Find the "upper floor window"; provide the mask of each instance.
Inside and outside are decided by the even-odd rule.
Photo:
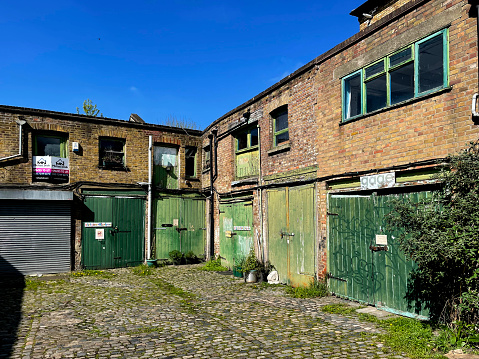
[[[209,170],[210,168],[210,147],[208,146],[204,148],[203,149],[203,159],[204,163],[203,168],[205,170]]]
[[[236,152],[251,149],[258,146],[258,129],[259,128],[256,127],[243,131],[239,133],[235,136],[236,140]]]
[[[271,115],[273,119],[273,135],[274,141],[273,145],[278,146],[285,142],[289,141],[288,117],[288,109],[287,104],[271,112]]]
[[[50,156],[66,158],[68,153],[67,144],[67,137],[60,135],[37,135],[34,137],[34,141],[33,156]]]
[[[117,138],[100,138],[99,147],[99,166],[101,167],[115,169],[124,169],[126,165],[125,160],[125,140]]]
[[[68,135],[54,134],[35,134],[33,138],[33,152],[32,165],[33,181],[37,181],[57,183],[65,183],[69,181],[69,170],[68,147]]]
[[[378,61],[343,78],[342,83],[343,121],[393,105],[414,98],[419,97],[446,87],[448,82],[447,28],[441,31],[423,39],[383,58]]]
[[[153,171],[153,177],[154,185],[162,188],[173,189],[178,189],[178,179],[179,175],[178,164],[178,147],[173,147],[157,145],[154,146]]]
[[[235,161],[236,177],[241,178],[257,176],[259,172],[259,144],[258,127],[251,127],[235,133]]]
[[[196,158],[197,148],[188,146],[185,149],[185,176],[188,177],[195,177],[196,175]]]

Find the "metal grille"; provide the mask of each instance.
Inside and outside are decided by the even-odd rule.
[[[13,273],[25,275],[66,272],[71,269],[71,214],[70,201],[13,201],[0,201],[0,273]]]

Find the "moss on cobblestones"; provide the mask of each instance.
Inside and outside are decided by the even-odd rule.
[[[321,312],[321,299],[296,299],[284,295],[284,288],[280,286],[260,285],[252,286],[230,276],[199,270],[199,265],[152,268],[149,275],[136,275],[131,268],[106,271],[102,274],[73,276],[62,283],[51,284],[47,281],[33,289],[26,289],[22,304],[23,318],[19,324],[17,339],[12,358],[94,357],[99,358],[115,357],[122,358],[183,357],[228,358],[331,357],[343,358],[374,357],[380,349],[377,329],[369,323],[363,324],[357,319]],[[363,332],[375,333],[376,337],[361,337]]]

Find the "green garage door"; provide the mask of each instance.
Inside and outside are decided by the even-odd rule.
[[[114,268],[138,265],[144,261],[144,253],[145,223],[144,219],[145,209],[145,202],[143,198],[125,197],[91,196],[86,196],[84,202],[89,211],[84,218],[82,228],[82,265],[88,269],[97,269]]]
[[[281,282],[296,286],[304,286],[310,284],[315,275],[315,260],[316,256],[315,245],[315,226],[314,185],[267,190],[268,208],[268,243],[269,259],[278,271]]]
[[[373,195],[330,195],[328,216],[329,224],[329,246],[328,255],[330,278],[330,290],[337,295],[368,304],[374,305],[382,309],[405,315],[426,318],[427,312],[415,310],[416,303],[405,300],[409,274],[414,267],[414,263],[408,260],[400,250],[395,239],[399,233],[386,231],[385,215],[391,211],[388,202],[393,195]],[[417,192],[400,195],[409,197],[415,202],[431,194],[429,192]]]
[[[250,249],[253,245],[253,210],[252,201],[241,201],[220,204],[220,255],[222,259],[222,264],[231,268],[234,264],[239,262],[243,258],[248,256]]]
[[[155,254],[156,258],[169,258],[169,252],[173,250],[178,250],[184,253],[191,251],[200,256],[204,255],[205,251],[205,202],[204,198],[197,195],[189,195],[177,196],[171,195],[158,198],[154,201],[156,222],[154,231],[155,235]]]

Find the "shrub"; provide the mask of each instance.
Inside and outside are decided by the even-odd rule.
[[[398,238],[401,250],[418,265],[412,274],[407,296],[409,300],[418,300],[429,309],[431,319],[449,324],[461,322],[468,324],[479,324],[479,302],[477,294],[479,289],[479,209],[479,146],[477,141],[458,154],[447,158],[448,166],[442,169],[437,178],[441,183],[440,188],[431,197],[415,203],[400,197],[391,202],[392,210],[387,219],[389,228],[400,230],[402,234]]]
[[[170,259],[172,260],[174,264],[181,264],[184,258],[184,254],[181,252],[177,250],[172,250],[174,251],[170,251],[169,254]]]
[[[318,281],[315,277],[308,287],[287,287],[286,292],[291,296],[297,298],[306,298],[323,297],[329,295],[329,293],[326,281]]]
[[[211,260],[207,262],[201,267],[200,268],[201,270],[210,271],[226,271],[229,269],[228,268],[221,265],[221,259],[219,258],[215,259],[211,259]]]

